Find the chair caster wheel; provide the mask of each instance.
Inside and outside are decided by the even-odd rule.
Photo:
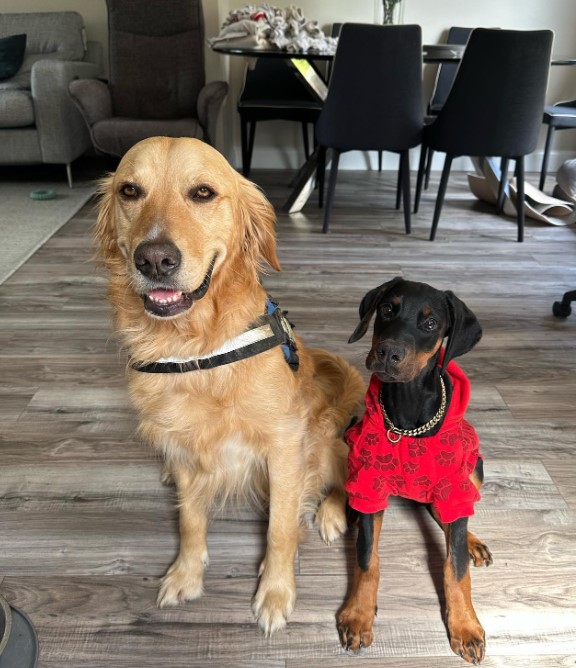
[[[553,302],[553,315],[558,318],[567,318],[571,313],[571,306],[562,302]]]

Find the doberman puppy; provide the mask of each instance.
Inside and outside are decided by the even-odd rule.
[[[468,519],[473,513],[483,479],[483,460],[479,454],[477,434],[464,417],[469,397],[469,381],[452,359],[471,350],[482,337],[481,326],[472,311],[450,291],[440,291],[426,284],[408,281],[398,277],[366,293],[360,305],[360,321],[348,342],[355,342],[364,336],[372,318],[376,314],[371,348],[365,366],[373,373],[366,398],[366,410],[362,419],[347,430],[346,437],[349,447],[349,477],[346,484],[350,507],[358,513],[357,561],[352,592],[338,616],[338,628],[344,648],[355,652],[372,643],[379,581],[378,539],[389,495],[398,495],[430,504],[432,514],[445,533],[447,550],[444,572],[447,623],[452,651],[474,664],[481,662],[485,653],[485,634],[472,605],[469,559],[477,566],[491,565],[492,559],[489,549],[467,529]]]

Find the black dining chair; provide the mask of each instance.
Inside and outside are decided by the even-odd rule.
[[[316,140],[319,146],[319,198],[322,206],[326,151],[331,148],[331,168],[324,216],[323,233],[328,231],[336,186],[340,154],[351,150],[370,151],[388,151],[400,154],[400,176],[406,234],[411,232],[409,149],[418,146],[421,141],[423,122],[422,83],[422,41],[420,25],[381,25],[346,23],[342,26],[333,65],[327,98],[316,124]]]
[[[287,60],[281,58],[263,57],[257,59],[253,67],[246,66],[244,85],[237,106],[240,117],[241,129],[242,174],[249,177],[251,166],[257,122],[275,120],[295,121],[301,123],[305,157],[309,157],[310,150],[309,143],[310,125],[316,123],[323,104],[310,90]]]
[[[426,114],[425,123],[429,124],[434,120],[442,108],[452,87],[460,62],[445,62],[439,64],[434,84],[427,107]],[[453,26],[448,29],[446,44],[462,45],[466,45],[473,28]],[[428,189],[434,151],[430,149],[427,154],[426,159],[426,168],[424,185],[424,189]]]
[[[548,125],[548,129],[546,139],[542,163],[539,184],[539,189],[543,192],[547,175],[549,159],[553,138],[556,130],[571,129],[576,129],[576,100],[561,101],[551,106],[545,106],[542,122]]]
[[[429,240],[434,240],[440,217],[453,159],[459,156],[502,158],[502,175],[498,197],[498,210],[502,209],[508,162],[511,158],[516,162],[518,242],[523,240],[524,226],[524,157],[535,150],[538,140],[549,73],[553,34],[550,30],[524,31],[477,28],[471,34],[453,85],[443,107],[433,123],[425,127],[423,140],[426,150],[432,149],[446,153]],[[424,175],[426,151],[422,151],[418,173],[414,211],[418,211]]]

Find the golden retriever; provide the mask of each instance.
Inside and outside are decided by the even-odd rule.
[[[295,604],[294,562],[302,516],[313,503],[317,509],[315,522],[324,541],[330,542],[346,529],[344,482],[347,474],[347,448],[341,437],[352,415],[361,413],[366,387],[359,372],[338,356],[319,349],[308,349],[296,338],[300,368],[293,370],[279,345],[254,356],[217,367],[178,373],[144,373],[130,365],[128,376],[130,398],[139,415],[140,435],[164,455],[166,466],[176,484],[180,513],[180,550],[161,583],[157,604],[166,606],[201,597],[208,558],[206,536],[210,510],[214,504],[239,495],[260,499],[268,511],[267,547],[252,608],[266,636],[283,627]],[[101,258],[109,273],[108,295],[114,311],[115,326],[136,365],[209,356],[249,328],[265,312],[268,296],[258,277],[265,264],[279,271],[272,206],[255,185],[239,175],[215,149],[197,139],[156,137],[139,142],[125,154],[115,173],[102,180],[95,234]]]

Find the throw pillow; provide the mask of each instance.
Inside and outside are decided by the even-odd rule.
[[[13,77],[18,71],[22,65],[25,51],[27,38],[26,34],[19,34],[0,38],[0,81]]]

